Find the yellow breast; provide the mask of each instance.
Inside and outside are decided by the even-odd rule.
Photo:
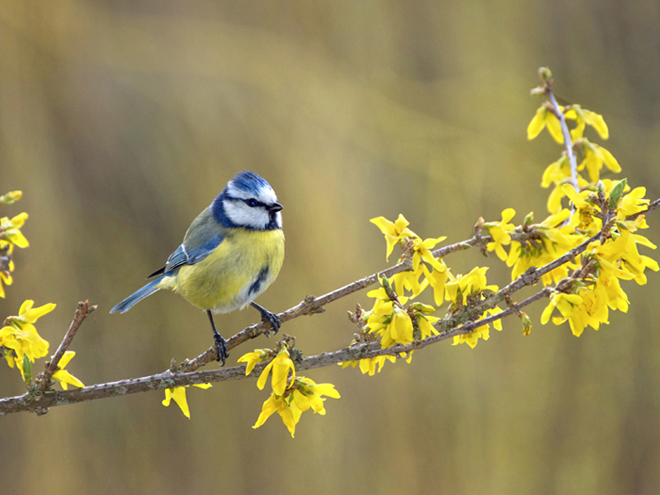
[[[281,268],[284,257],[284,235],[282,230],[255,231],[238,228],[229,230],[221,243],[208,257],[196,264],[182,266],[178,272],[173,290],[179,293],[187,300],[201,309],[224,313],[246,306],[266,289],[276,278]]]

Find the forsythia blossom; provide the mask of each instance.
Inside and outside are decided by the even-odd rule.
[[[11,368],[16,365],[25,380],[25,372],[24,368],[25,356],[31,364],[37,359],[46,356],[48,352],[49,343],[40,336],[33,324],[42,316],[52,311],[57,305],[50,303],[33,309],[34,301],[26,300],[21,306],[18,316],[11,316],[5,319],[5,326],[0,329],[0,347],[4,348],[4,357]]]
[[[262,391],[272,370],[272,378],[271,383],[273,391],[275,395],[282,396],[288,387],[288,381],[289,369],[292,373],[292,385],[295,378],[295,367],[291,359],[286,344],[282,346],[276,357],[264,368],[257,382],[257,387]]]
[[[75,351],[65,351],[64,355],[63,355],[58,364],[58,369],[52,376],[53,379],[59,382],[64,390],[68,390],[68,384],[81,388],[85,386],[79,379],[72,375],[68,371],[64,369],[71,360],[75,355]]]
[[[165,389],[165,399],[161,402],[165,407],[169,407],[172,399],[174,400],[186,418],[191,419],[190,412],[186,396],[186,389],[188,385],[184,386],[176,387]],[[204,384],[193,384],[194,387],[205,389],[211,388],[213,384],[208,383]]]
[[[515,225],[508,223],[515,215],[515,209],[509,208],[502,211],[502,220],[498,223],[486,223],[485,226],[488,229],[493,241],[487,244],[488,251],[495,251],[498,257],[504,262],[507,258],[507,253],[502,246],[510,244],[511,240],[510,232],[511,232],[515,229]]]
[[[387,250],[386,259],[388,259],[396,244],[405,239],[411,237],[415,237],[415,234],[407,228],[408,222],[403,215],[400,214],[398,218],[394,223],[382,217],[372,218],[371,222],[377,226],[385,236],[387,244]]]
[[[257,349],[254,351],[246,354],[239,358],[237,362],[246,362],[246,376],[250,374],[256,365],[268,359],[272,354],[271,349]]]
[[[22,248],[28,247],[29,243],[20,230],[28,216],[27,213],[22,213],[10,219],[7,217],[0,218],[0,297],[4,298],[5,294],[3,284],[9,286],[14,282],[11,274],[14,270],[14,263],[12,257],[14,246]],[[14,191],[0,196],[0,205],[9,205],[19,200],[22,196],[22,191]]]
[[[272,414],[277,412],[293,438],[295,433],[295,428],[300,419],[302,413],[310,409],[321,415],[325,415],[324,396],[340,399],[340,395],[331,383],[317,384],[311,379],[301,376],[293,379],[291,388],[284,395],[279,396],[274,393],[264,402],[261,412],[253,428],[260,428]]]

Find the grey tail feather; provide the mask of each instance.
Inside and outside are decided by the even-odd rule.
[[[157,286],[163,277],[161,276],[151,282],[138,290],[134,293],[111,309],[109,313],[124,313],[130,309],[136,304],[148,296],[160,290]]]

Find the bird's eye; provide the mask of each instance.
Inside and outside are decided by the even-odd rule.
[[[257,200],[253,199],[249,199],[247,202],[247,205],[251,207],[255,207],[259,205],[259,203]]]

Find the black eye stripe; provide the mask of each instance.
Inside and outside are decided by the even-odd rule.
[[[248,198],[250,199],[243,199],[243,200],[248,206],[253,207],[263,207],[267,206],[263,203],[253,198]]]
[[[266,207],[266,204],[259,201],[253,198],[238,198],[231,196],[227,196],[224,198],[226,201],[235,202],[243,202],[249,206],[254,207]]]

